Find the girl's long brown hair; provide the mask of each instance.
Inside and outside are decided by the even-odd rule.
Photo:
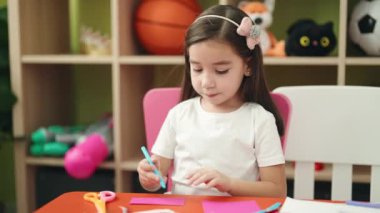
[[[189,54],[188,50],[190,46],[196,43],[211,39],[218,40],[230,44],[236,52],[239,55],[245,60],[253,75],[244,78],[241,85],[240,91],[244,102],[254,102],[259,104],[274,115],[279,134],[282,135],[284,132],[284,127],[282,119],[271,97],[266,80],[263,67],[263,58],[261,49],[258,44],[252,51],[247,47],[246,38],[237,34],[236,31],[237,27],[233,24],[221,18],[209,17],[197,20],[191,25],[186,34],[185,41],[185,71],[182,86],[182,101],[198,96],[191,83],[190,72]],[[234,21],[239,24],[243,18],[247,16],[244,12],[234,6],[226,5],[217,5],[209,8],[203,12],[200,16],[209,15],[218,15],[226,17]]]

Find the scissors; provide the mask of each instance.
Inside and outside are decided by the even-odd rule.
[[[84,194],[83,198],[88,201],[92,202],[94,204],[96,208],[98,213],[106,213],[106,202],[110,202],[114,200],[116,197],[116,193],[111,191],[102,191],[98,193],[95,192],[91,192]]]

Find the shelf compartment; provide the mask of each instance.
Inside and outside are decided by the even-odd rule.
[[[112,112],[111,71],[111,66],[105,65],[78,65],[74,66],[70,65],[44,64],[24,64],[23,69],[22,78],[24,82],[23,93],[25,106],[25,124],[26,134],[30,134],[33,131],[43,126],[56,125],[88,124],[94,122],[107,112]],[[93,80],[88,82],[88,76],[92,76]]]
[[[73,83],[70,70],[70,66],[64,65],[59,66],[55,65],[25,65],[24,63],[22,76],[23,82],[23,96],[25,108],[25,129],[27,134],[42,126],[57,124],[65,125],[72,124],[74,120],[73,90]]]
[[[23,73],[24,89],[23,87],[24,103],[27,106],[25,114],[25,125],[27,141],[26,146],[31,143],[29,137],[36,129],[53,125],[71,126],[79,124],[82,125],[88,125],[95,122],[108,112],[112,112],[111,71],[111,66],[107,65],[77,65],[37,64],[24,64]],[[50,166],[63,167],[63,158],[41,157],[36,157],[28,155],[25,160],[26,165],[41,166]],[[111,169],[115,168],[114,163],[108,161],[101,165],[100,168]],[[92,81],[88,81],[88,76],[92,77]],[[27,147],[23,152],[28,153]]]
[[[94,3],[88,4],[81,1],[57,1],[41,0],[35,1],[21,0],[19,4],[20,8],[19,14],[20,18],[21,54],[68,54],[74,52],[78,53],[80,48],[80,29],[82,24],[92,28],[96,31],[101,30],[100,34],[110,34],[110,5],[109,1],[103,0],[98,0]],[[96,13],[98,17],[95,21],[91,15]]]
[[[339,12],[341,1],[321,0],[301,1],[303,0],[290,0],[286,1],[275,1],[275,7],[273,13],[273,22],[269,29],[279,41],[287,38],[288,36],[287,32],[290,26],[299,20],[304,19],[312,19],[319,25],[325,24],[329,21],[333,21],[333,31],[335,35],[337,40],[337,44],[333,51],[329,54],[332,56],[337,56],[339,47],[339,31],[340,27]],[[297,7],[291,6],[289,5],[297,5]],[[287,8],[285,10],[281,8]]]
[[[108,49],[104,53],[105,49],[99,50],[94,50],[94,46],[98,44],[99,41],[103,41],[103,39],[111,39],[111,47],[112,45],[112,40],[113,32],[114,28],[111,23],[111,13],[112,15],[111,6],[112,1],[106,0],[92,0],[91,2],[87,1],[69,0],[70,10],[70,35],[71,53],[84,53],[86,49],[92,54],[107,54],[109,50],[112,55],[112,48]],[[94,34],[98,35],[95,37],[96,41],[92,38],[90,43],[86,48],[81,39],[83,26]]]
[[[355,59],[354,61],[353,59],[353,64],[349,61],[346,62],[350,65],[355,65],[357,61],[360,65],[362,63],[355,60],[356,56],[357,57],[362,57],[363,59],[367,57],[369,58],[369,59],[374,57],[369,55],[360,47],[360,45],[356,43],[352,40],[349,32],[350,30],[350,24],[352,15],[354,8],[358,5],[360,1],[358,0],[348,0],[347,3],[347,9],[346,30],[346,57]],[[364,40],[367,39],[368,35],[370,34],[367,34],[361,38]],[[380,62],[375,64],[375,65],[379,65],[380,63]],[[370,64],[374,64],[372,63],[370,62]]]
[[[69,53],[70,51],[69,7],[69,1],[53,1],[45,0],[33,1],[23,0],[19,2],[20,8],[19,14],[20,18],[21,52],[24,54],[44,54],[48,53],[52,54],[61,53]]]

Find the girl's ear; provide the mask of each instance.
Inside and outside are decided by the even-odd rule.
[[[248,64],[250,60],[247,60],[247,61],[244,66],[244,75],[247,76],[251,76],[252,73],[249,66],[248,65]]]
[[[252,75],[252,73],[248,65],[245,65],[245,67],[244,76],[248,77]]]

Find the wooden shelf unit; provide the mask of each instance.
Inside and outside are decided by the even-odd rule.
[[[142,99],[145,93],[154,86],[154,68],[160,66],[173,66],[182,65],[184,61],[182,56],[156,56],[143,54],[133,38],[132,17],[134,7],[138,1],[130,0],[109,0],[110,8],[110,19],[112,46],[112,54],[108,56],[89,56],[70,53],[69,1],[65,0],[54,1],[46,0],[33,1],[29,0],[8,1],[9,27],[10,36],[12,88],[19,100],[14,109],[14,136],[19,137],[27,137],[38,127],[59,123],[65,125],[73,124],[75,117],[75,99],[72,94],[73,90],[72,67],[77,65],[106,66],[110,69],[111,85],[112,109],[114,117],[114,160],[104,162],[99,169],[114,170],[115,190],[119,192],[129,192],[132,188],[132,173],[136,171],[137,162],[142,158],[139,148],[145,143],[142,106]],[[347,28],[348,0],[334,0],[339,2],[339,15],[338,50],[336,56],[324,57],[296,57],[278,58],[264,57],[264,64],[269,67],[273,66],[280,70],[286,68],[290,69],[294,67],[309,68],[329,67],[336,72],[335,85],[346,85],[346,69],[350,66],[380,66],[380,57],[365,57],[347,56]],[[15,142],[15,161],[17,204],[18,212],[30,212],[35,209],[35,189],[34,184],[35,168],[41,166],[63,167],[63,159],[33,157],[28,155],[28,141]],[[235,4],[236,1],[223,0],[214,2],[221,4]],[[288,169],[287,178],[292,178],[292,171]],[[325,0],[320,4],[329,4],[330,0]],[[289,85],[286,81],[279,85]],[[317,175],[317,179],[326,179]],[[279,10],[284,8],[275,8]]]

